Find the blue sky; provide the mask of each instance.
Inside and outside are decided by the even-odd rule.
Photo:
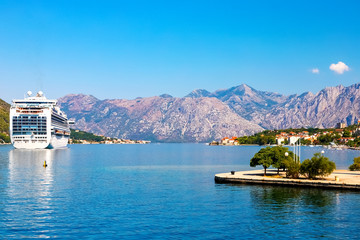
[[[77,1],[34,1],[28,0],[6,1],[0,0],[0,98],[9,101],[14,98],[21,98],[27,90],[37,91],[41,88],[49,98],[57,98],[70,93],[91,94],[101,99],[110,98],[132,99],[140,96],[147,97],[167,93],[180,98],[198,87],[212,91],[239,85],[245,83],[259,90],[279,92],[286,95],[308,91],[316,92],[327,86],[348,85],[360,82],[360,4],[356,1],[192,1],[93,1],[89,0]],[[342,62],[350,68],[341,74],[329,69],[330,65]],[[313,73],[312,69],[318,69],[319,73]]]

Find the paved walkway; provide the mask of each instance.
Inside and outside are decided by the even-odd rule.
[[[318,180],[311,180],[303,178],[297,179],[293,179],[285,178],[285,172],[280,172],[280,176],[277,175],[277,170],[267,170],[267,176],[265,177],[263,176],[264,170],[254,170],[252,171],[242,171],[231,173],[232,172],[227,173],[215,174],[215,181],[218,183],[230,183],[253,184],[283,185],[295,186],[310,187],[337,188],[338,189],[347,189],[360,190],[360,171],[336,170],[330,175],[324,179]]]

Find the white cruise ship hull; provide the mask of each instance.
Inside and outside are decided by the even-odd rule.
[[[49,145],[49,143],[29,143],[18,141],[14,142],[13,141],[13,146],[18,149],[44,149],[48,147]]]
[[[51,137],[50,144],[46,147],[51,149],[54,148],[62,148],[66,147],[68,143],[69,137],[56,135],[54,135]]]
[[[13,146],[17,149],[46,149],[63,148],[67,147],[68,142],[69,138],[70,137],[66,136],[53,135],[50,140],[49,142],[37,142],[29,140],[29,142],[21,141],[15,141],[13,142]]]
[[[70,135],[69,122],[66,115],[60,109],[57,105],[57,100],[50,100],[44,97],[42,92],[39,92],[35,97],[31,97],[31,91],[29,97],[21,100],[13,100],[13,103],[10,109],[10,136],[13,146],[18,149],[29,149],[62,148],[67,146]]]

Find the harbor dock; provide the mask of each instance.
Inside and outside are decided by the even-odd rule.
[[[286,178],[285,172],[281,172],[278,176],[277,170],[267,169],[267,176],[264,176],[264,170],[240,171],[233,171],[226,173],[215,174],[215,182],[218,183],[245,184],[251,184],[274,185],[282,186],[299,187],[312,187],[334,189],[339,189],[360,190],[360,171],[336,170],[331,174],[324,179],[312,180],[304,178],[294,179]]]

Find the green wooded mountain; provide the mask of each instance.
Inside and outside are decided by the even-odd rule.
[[[95,142],[100,142],[105,140],[105,137],[101,136],[95,135],[94,134],[83,131],[71,129],[71,133],[70,138],[74,141],[72,142],[77,143],[78,140],[85,140]]]
[[[0,143],[3,142],[10,142],[9,133],[9,118],[10,104],[9,104],[1,99],[0,100]]]

